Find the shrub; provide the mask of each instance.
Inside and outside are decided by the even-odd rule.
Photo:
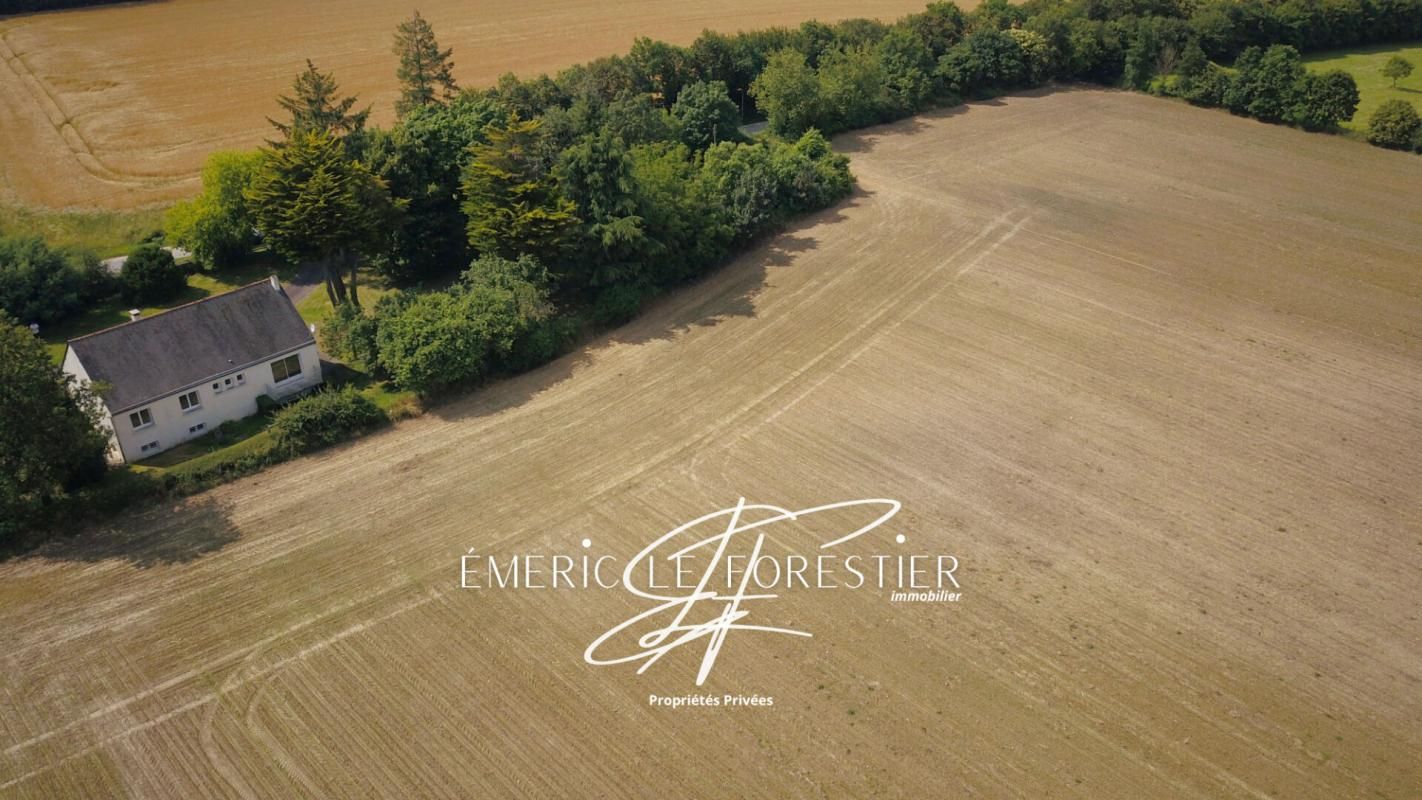
[[[368,367],[377,361],[376,338],[378,323],[376,319],[368,315],[360,308],[348,303],[337,305],[334,313],[319,329],[322,349],[342,359],[357,360]]]
[[[124,264],[121,279],[124,301],[136,305],[156,305],[175,299],[186,287],[186,274],[183,268],[177,265],[171,254],[155,243],[142,244],[133,250]]]
[[[1338,70],[1330,70],[1324,74],[1306,74],[1300,83],[1300,98],[1291,115],[1291,122],[1310,130],[1323,130],[1333,128],[1339,123],[1351,119],[1356,111],[1360,96],[1354,78],[1348,73]]]
[[[168,483],[149,472],[136,470],[131,467],[119,467],[109,471],[102,480],[82,488],[67,497],[61,510],[65,523],[84,519],[104,519],[140,502],[161,496],[169,487]]]
[[[26,325],[31,323],[52,324],[115,292],[115,285],[111,276],[93,258],[70,254],[49,247],[38,237],[0,237],[0,312],[7,313]]]
[[[370,399],[359,393],[351,386],[342,389],[322,391],[295,402],[277,413],[269,429],[277,453],[290,456],[310,451],[342,441],[387,422],[387,416]]]
[[[613,285],[601,291],[596,298],[591,312],[594,321],[606,325],[619,325],[635,317],[640,309],[642,301],[642,292],[638,287],[630,285]]]
[[[281,454],[276,451],[272,435],[267,431],[262,431],[257,434],[225,448],[190,459],[167,470],[166,477],[180,494],[190,494],[223,482],[254,473],[271,464],[282,460]]]
[[[1395,99],[1384,102],[1379,106],[1370,119],[1367,134],[1367,138],[1370,143],[1387,148],[1407,150],[1422,146],[1422,120],[1414,107],[1406,101]]]
[[[423,414],[425,409],[418,397],[408,395],[399,398],[391,404],[386,413],[391,421],[397,421],[417,417]]]
[[[431,292],[390,307],[390,314],[380,318],[376,337],[380,363],[398,385],[426,396],[481,378],[500,365],[513,349],[518,338],[534,319],[535,309],[526,308],[527,294],[490,286],[461,287],[449,292]]]
[[[551,316],[531,324],[518,338],[504,365],[509,372],[520,372],[535,368],[552,360],[562,354],[576,335],[577,325],[575,320],[564,316]]]

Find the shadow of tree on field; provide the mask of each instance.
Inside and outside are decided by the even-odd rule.
[[[616,345],[639,345],[657,341],[669,341],[696,328],[712,327],[732,318],[755,318],[755,297],[763,290],[772,268],[794,268],[798,257],[819,247],[814,228],[843,220],[845,211],[866,201],[872,194],[856,186],[850,196],[832,207],[797,219],[777,232],[763,236],[748,249],[698,279],[670,289],[646,305],[636,319],[584,341],[571,352],[539,368],[516,376],[501,378],[462,397],[434,406],[429,412],[442,419],[455,421],[499,412],[520,405],[540,393],[568,379],[581,367],[590,363],[595,352]]]
[[[1052,95],[1064,93],[1096,91],[1113,91],[1101,86],[1065,83],[1048,85],[1028,90],[1011,92],[987,98],[973,99],[953,106],[926,110],[904,119],[837,135],[833,140],[834,150],[850,156],[869,153],[888,139],[905,137],[926,130],[933,123],[969,114],[978,109],[1002,107],[1010,101],[1020,102],[1043,98]]]
[[[112,522],[91,524],[78,532],[60,532],[46,539],[38,539],[0,554],[0,562],[31,558],[92,563],[116,559],[126,561],[139,568],[188,563],[221,549],[240,538],[240,533],[232,523],[223,505],[207,496],[181,501],[164,501],[145,506],[139,510],[122,512]]]

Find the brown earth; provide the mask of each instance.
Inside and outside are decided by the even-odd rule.
[[[1062,91],[980,103],[839,139],[853,159],[861,190],[843,205],[796,227],[586,350],[363,441],[285,466],[0,566],[0,797],[566,797],[1405,798],[1422,786],[1422,628],[1418,608],[1422,558],[1422,159],[1134,94]],[[664,710],[647,696],[692,693],[696,644],[637,675],[631,665],[589,667],[581,653],[597,635],[646,606],[620,591],[459,590],[463,553],[588,552],[627,558],[660,532],[743,497],[793,508],[866,497],[897,497],[905,509],[866,549],[957,554],[964,598],[958,603],[891,603],[887,591],[796,591],[754,607],[753,621],[808,630],[814,639],[732,631],[704,690],[773,696],[773,708]]]
[[[410,15],[412,6],[383,0],[242,0],[168,0],[0,19],[0,201],[42,207],[124,209],[160,204],[196,194],[202,161],[213,150],[256,147],[272,134],[265,118],[277,115],[276,96],[286,92],[307,58],[335,74],[342,88],[374,106],[374,121],[389,123],[398,91],[391,45],[396,24]],[[713,4],[647,0],[617,3],[615,10],[593,0],[496,0],[475,4],[454,0],[428,0],[417,5],[446,47],[453,48],[457,79],[465,86],[489,86],[504,72],[532,75],[627,50],[639,35],[688,45],[703,29],[733,31],[864,16],[892,19],[923,8],[923,0],[724,0]]]

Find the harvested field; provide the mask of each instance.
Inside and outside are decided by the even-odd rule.
[[[1422,160],[1135,94],[1081,90],[1001,98],[841,138],[861,183],[854,199],[791,230],[585,351],[364,441],[118,522],[113,529],[0,564],[0,797],[148,796],[753,797],[1406,798],[1422,783],[1422,633],[1417,592],[1422,569]],[[896,497],[905,507],[890,526],[911,548],[960,556],[961,603],[890,603],[887,591],[796,592],[776,600],[774,621],[813,631],[814,639],[732,632],[705,690],[773,696],[773,708],[657,709],[647,695],[691,692],[695,660],[683,650],[647,671],[584,664],[583,648],[643,605],[621,592],[459,590],[461,554],[567,550],[587,536],[594,552],[629,557],[658,534],[743,497],[793,508],[864,497]]]
[[[54,208],[128,209],[171,201],[197,193],[200,164],[211,150],[254,147],[272,134],[265,117],[277,114],[276,97],[286,91],[307,57],[374,108],[373,121],[389,123],[398,91],[391,45],[396,25],[410,14],[411,6],[379,0],[335,0],[307,3],[278,0],[169,0],[0,19],[0,202]],[[871,16],[892,19],[923,8],[921,0],[733,1],[705,4],[655,0],[618,4],[616,12],[592,0],[500,0],[473,5],[457,0],[432,0],[418,5],[446,47],[453,47],[457,78],[466,86],[487,87],[508,70],[525,75],[556,71],[574,63],[626,51],[639,35],[688,45],[704,28],[732,32],[801,22]]]

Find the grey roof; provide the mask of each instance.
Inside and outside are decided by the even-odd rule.
[[[104,400],[114,414],[165,397],[218,376],[313,343],[314,337],[286,294],[267,279],[236,290],[70,340],[68,345],[76,354],[92,381],[109,384]]]

